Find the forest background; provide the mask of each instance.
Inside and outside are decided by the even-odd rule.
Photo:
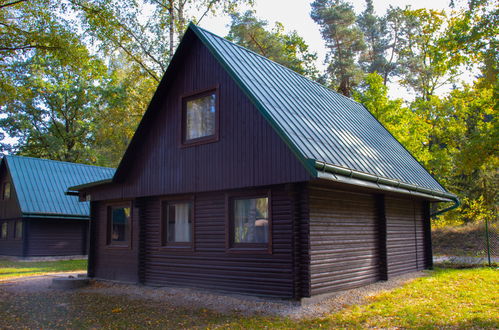
[[[207,17],[230,15],[227,38],[364,104],[373,114],[448,190],[459,195],[463,206],[436,219],[436,224],[456,224],[498,220],[499,134],[497,114],[498,78],[499,9],[494,0],[456,0],[450,2],[448,10],[439,10],[390,7],[382,14],[375,13],[372,0],[366,0],[364,10],[356,13],[352,4],[344,0],[316,0],[310,3],[310,16],[319,27],[327,53],[324,66],[317,65],[317,54],[311,51],[304,38],[295,31],[288,32],[281,23],[262,20],[252,8],[253,0],[0,0],[0,152],[111,167],[117,166],[189,22],[200,23]],[[389,86],[406,90],[412,98],[389,98]],[[465,72],[472,72],[472,79],[462,79]],[[447,93],[438,92],[447,87]]]

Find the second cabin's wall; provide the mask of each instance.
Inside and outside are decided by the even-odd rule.
[[[5,221],[7,224],[7,235],[6,239],[0,239],[0,255],[11,256],[15,256],[19,257],[23,256],[23,243],[24,235],[22,239],[15,239],[15,227],[16,221],[22,219],[0,220],[0,227]]]
[[[25,219],[25,235],[27,251],[25,253],[27,257],[86,255],[87,251],[88,220],[56,219]]]

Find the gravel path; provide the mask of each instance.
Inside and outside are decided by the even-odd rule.
[[[266,299],[248,296],[218,293],[199,289],[164,287],[154,287],[97,281],[87,288],[81,290],[88,292],[98,292],[113,295],[126,295],[134,299],[149,299],[159,301],[166,301],[175,305],[186,307],[206,308],[223,313],[237,312],[246,315],[259,314],[289,317],[298,319],[317,317],[336,312],[350,305],[367,302],[370,298],[380,293],[400,286],[409,281],[427,274],[423,272],[413,272],[396,277],[387,281],[374,283],[360,288],[344,291],[314,303],[300,304],[296,302],[273,299]]]
[[[398,287],[411,280],[420,277],[425,276],[425,272],[413,272],[382,282],[375,283],[367,286],[342,292],[316,302],[311,301],[301,305],[297,302],[281,300],[267,299],[231,294],[226,294],[190,288],[154,287],[116,283],[104,281],[93,281],[88,287],[64,292],[69,295],[84,292],[102,294],[110,296],[124,296],[134,300],[149,300],[163,302],[177,306],[191,308],[208,309],[223,313],[230,313],[235,312],[244,315],[258,314],[289,317],[294,319],[319,317],[329,313],[334,313],[350,305],[368,302],[370,298],[382,292]],[[25,293],[46,291],[53,292],[57,290],[50,287],[53,278],[63,276],[76,276],[77,273],[63,273],[0,281],[0,289],[14,293],[21,292]]]

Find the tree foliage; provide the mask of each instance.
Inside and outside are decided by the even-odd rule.
[[[352,5],[342,0],[316,0],[311,4],[312,8],[311,17],[320,27],[321,33],[329,51],[327,60],[329,63],[327,71],[332,81],[332,87],[336,89],[344,95],[350,96],[354,88],[360,81],[362,72],[356,61],[359,55],[365,48],[364,38],[361,29],[355,24],[356,16],[354,11]]]

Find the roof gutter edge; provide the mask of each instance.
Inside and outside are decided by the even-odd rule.
[[[436,216],[459,207],[461,204],[459,199],[456,195],[446,192],[442,192],[406,183],[396,180],[385,178],[375,175],[366,173],[330,164],[317,160],[309,159],[310,162],[314,162],[314,165],[317,170],[334,174],[337,174],[361,180],[389,186],[396,188],[400,188],[436,197],[445,198],[450,199],[454,204],[451,206],[435,212],[431,213],[430,216]]]
[[[63,219],[67,219],[69,218],[75,220],[89,220],[90,216],[80,215],[61,214],[49,213],[44,213],[28,212],[24,212],[23,211],[22,216],[28,218],[50,218]]]
[[[87,188],[95,187],[96,186],[105,184],[110,183],[112,182],[113,178],[108,178],[110,179],[107,179],[91,182],[83,184],[70,187],[68,187],[66,192],[64,193],[67,195],[74,195],[74,192],[78,192]]]

